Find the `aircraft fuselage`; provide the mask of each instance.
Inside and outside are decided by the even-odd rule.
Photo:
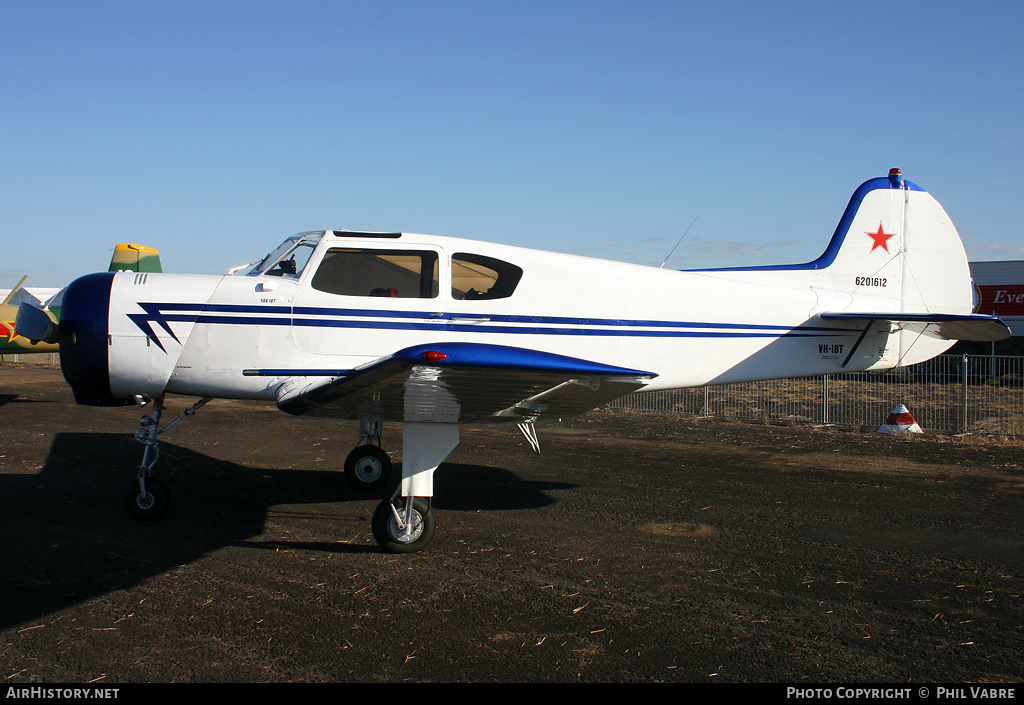
[[[826,326],[815,315],[855,296],[822,287],[820,270],[677,271],[477,242],[413,235],[382,239],[328,231],[319,238],[302,271],[229,276],[124,273],[91,275],[92,300],[109,299],[104,347],[113,397],[158,396],[162,393],[272,400],[281,381],[305,374],[343,374],[408,346],[446,342],[477,342],[538,350],[647,371],[656,375],[645,389],[653,390],[778,377],[812,375],[893,366],[899,354],[899,332],[878,329],[862,340],[853,359],[846,359],[863,332],[858,328]],[[456,273],[469,253],[477,261],[505,263],[523,271],[509,296],[468,295]],[[330,258],[342,256],[387,262],[378,272],[362,272],[361,290],[328,291],[332,284],[314,285]],[[427,263],[433,271],[413,273],[393,262],[404,255]],[[868,286],[857,305],[886,306]]]

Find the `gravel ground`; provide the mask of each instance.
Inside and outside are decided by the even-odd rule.
[[[1024,443],[1006,439],[939,435],[891,436],[864,429],[717,422],[677,416],[600,411],[539,430],[543,452],[537,457],[515,427],[466,427],[459,446],[435,475],[438,534],[426,552],[403,556],[379,552],[370,535],[370,517],[380,496],[349,489],[339,469],[355,441],[356,425],[288,417],[269,405],[218,400],[164,435],[158,474],[171,488],[174,503],[163,521],[142,524],[127,517],[122,500],[143,448],[131,439],[140,410],[76,407],[58,371],[9,365],[0,368],[0,675],[5,683],[280,682],[469,682],[1020,683],[1024,678]],[[400,427],[385,428],[384,446],[399,461]],[[194,400],[175,399],[171,411],[185,410]]]

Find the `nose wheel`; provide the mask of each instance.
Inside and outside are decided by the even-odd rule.
[[[130,516],[137,520],[148,521],[155,521],[164,515],[170,504],[170,494],[165,484],[155,478],[147,477],[129,486],[125,498],[125,505]]]

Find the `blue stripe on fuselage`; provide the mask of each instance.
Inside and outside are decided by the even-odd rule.
[[[437,314],[418,311],[272,306],[215,304],[211,305],[176,303],[139,303],[146,313],[128,315],[146,335],[153,335],[148,322],[156,323],[166,330],[168,322],[183,322],[219,325],[252,325],[403,330],[426,330],[440,332],[469,332],[495,334],[522,334],[575,336],[670,337],[799,337],[841,334],[860,331],[817,326],[800,327],[733,323],[611,319],[545,316],[472,314],[448,312]],[[473,316],[486,320],[479,323],[460,323],[458,319]]]

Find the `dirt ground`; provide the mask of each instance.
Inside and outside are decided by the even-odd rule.
[[[381,496],[350,490],[339,468],[355,441],[356,425],[292,418],[265,404],[216,401],[164,435],[158,473],[174,493],[172,507],[163,521],[142,524],[127,517],[122,499],[143,450],[132,438],[140,410],[76,407],[59,371],[6,365],[0,369],[0,672],[3,683],[278,682],[473,682],[1020,683],[1024,677],[1024,442],[943,435],[889,436],[866,429],[730,423],[676,416],[602,411],[539,430],[543,453],[536,457],[515,427],[465,427],[460,445],[436,473],[437,536],[426,552],[403,556],[379,552],[370,535],[370,517]],[[399,461],[400,427],[385,428],[384,445]],[[183,411],[194,400],[175,399],[171,411]]]

